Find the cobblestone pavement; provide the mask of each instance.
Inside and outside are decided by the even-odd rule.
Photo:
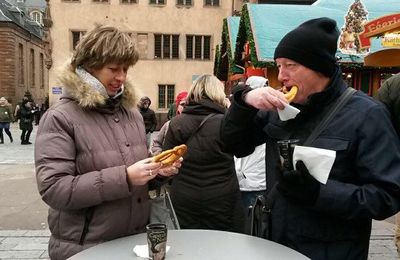
[[[34,174],[33,157],[34,145],[21,145],[19,141],[20,132],[17,124],[13,124],[11,128],[15,142],[10,144],[7,137],[5,135],[5,144],[0,145],[0,259],[49,259],[47,248],[50,233],[47,227],[47,207],[40,199],[36,186]],[[394,232],[393,217],[385,221],[373,221],[373,227],[370,241],[369,260],[393,260],[400,259],[393,242]],[[31,140],[34,141],[37,127],[35,125]]]
[[[11,131],[14,141],[13,143],[10,143],[8,136],[3,131],[4,137],[4,144],[0,144],[0,165],[3,164],[21,165],[28,164],[34,164],[34,158],[33,156],[34,152],[34,145],[22,145],[20,140],[21,130],[19,130],[19,123],[13,123],[10,127],[10,131]],[[35,125],[31,134],[30,142],[34,143],[37,129]]]
[[[0,259],[49,259],[47,251],[47,244],[50,234],[48,230],[0,230]],[[394,225],[385,221],[374,221],[370,243],[369,260],[393,260],[400,259],[395,248],[393,241]]]

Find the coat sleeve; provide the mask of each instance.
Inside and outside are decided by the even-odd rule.
[[[376,98],[380,101],[385,104],[386,107],[389,111],[391,115],[393,123],[398,134],[400,135],[400,79],[400,74],[396,74],[396,75],[389,79],[385,81],[381,87],[378,91]]]
[[[110,201],[120,199],[131,195],[126,177],[126,170],[124,165],[88,172],[78,174],[76,168],[76,147],[74,139],[74,132],[72,124],[68,121],[64,115],[58,111],[50,110],[45,115],[38,129],[35,146],[35,164],[37,185],[42,198],[49,206],[55,209],[78,209],[98,205],[105,201]]]
[[[373,106],[366,114],[362,124],[358,130],[359,141],[355,141],[358,143],[353,161],[350,175],[355,176],[352,182],[342,182],[338,180],[328,180],[327,185],[321,185],[320,195],[317,201],[316,208],[327,212],[340,218],[353,219],[384,219],[396,213],[400,208],[400,146],[399,139],[394,130],[387,112],[382,106]]]
[[[163,145],[170,121],[167,121],[162,127],[157,135],[153,140],[153,144],[151,150],[152,154],[155,155],[156,155],[162,152],[163,148]]]
[[[224,145],[223,150],[226,152],[233,154],[237,157],[243,157],[249,155],[254,151],[255,147],[265,142],[266,138],[265,134],[259,124],[260,120],[257,115],[258,110],[246,105],[241,101],[242,91],[237,91],[234,95],[233,101],[225,115],[221,127],[221,138]]]
[[[390,92],[392,92],[392,88],[390,80],[386,80],[383,84],[379,89],[378,92],[377,99],[385,104],[388,108],[392,108],[393,106],[393,101],[395,96],[398,96],[393,93]],[[390,111],[391,113],[393,112],[391,111]]]

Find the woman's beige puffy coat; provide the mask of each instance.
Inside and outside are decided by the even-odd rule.
[[[141,115],[136,109],[136,98],[134,89],[131,85],[125,84],[124,92],[120,102],[106,102],[105,98],[88,86],[74,73],[68,68],[60,79],[65,93],[62,99],[50,108],[41,121],[37,134],[35,149],[35,163],[38,188],[43,200],[50,206],[48,220],[51,236],[49,244],[49,254],[52,259],[65,259],[84,249],[105,241],[137,233],[143,232],[148,221],[149,212],[148,193],[147,185],[129,187],[126,174],[126,168],[132,164],[148,156],[146,145],[144,124]]]

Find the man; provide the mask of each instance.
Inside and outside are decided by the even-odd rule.
[[[151,101],[149,97],[145,96],[140,99],[139,108],[139,110],[142,116],[144,121],[146,134],[147,144],[148,149],[150,148],[151,138],[151,133],[155,131],[157,124],[155,113],[151,108],[150,110]]]
[[[400,73],[399,73],[386,80],[378,91],[377,99],[384,103],[388,109],[392,116],[393,124],[398,134],[400,134],[400,77]],[[396,216],[396,223],[395,244],[400,255],[400,212]]]
[[[367,259],[372,219],[385,219],[399,211],[400,203],[400,145],[388,113],[384,106],[361,92],[356,92],[310,146],[336,151],[336,157],[326,185],[321,184],[312,177],[301,160],[296,163],[296,170],[283,170],[278,154],[277,140],[298,139],[301,146],[325,115],[327,111],[347,88],[335,59],[339,34],[335,21],[328,18],[320,18],[307,21],[287,34],[279,43],[275,51],[274,58],[279,69],[278,79],[287,87],[298,86],[298,92],[292,104],[301,111],[295,118],[287,121],[280,121],[276,110],[284,108],[286,100],[281,92],[271,88],[246,89],[235,93],[231,107],[225,116],[222,128],[222,137],[226,150],[238,156],[245,156],[251,153],[258,144],[266,143],[267,192],[276,184],[277,191],[271,214],[271,239],[296,250],[312,259]]]

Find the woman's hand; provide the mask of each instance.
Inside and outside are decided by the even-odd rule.
[[[160,170],[162,165],[158,162],[153,162],[151,158],[148,158],[141,160],[133,164],[127,168],[127,177],[130,185],[143,185],[145,184],[156,177]]]
[[[178,173],[180,166],[181,168],[181,163],[183,160],[183,158],[181,157],[176,161],[172,164],[173,165],[163,167],[159,170],[158,174],[165,177],[168,177],[176,175]]]
[[[158,175],[164,176],[165,177],[169,177],[177,174],[182,162],[183,158],[182,157],[170,166],[161,167],[163,165],[159,162],[153,162],[151,158],[144,159],[137,162],[127,168],[127,177],[130,185],[145,185],[149,181],[153,179]]]

